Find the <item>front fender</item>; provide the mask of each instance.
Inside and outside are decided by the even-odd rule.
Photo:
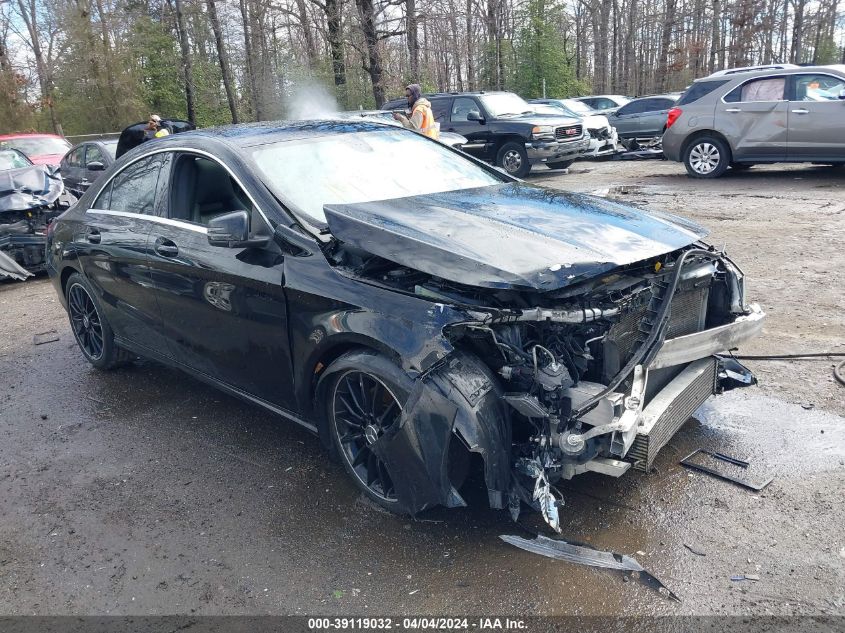
[[[468,450],[480,454],[483,459],[490,506],[497,509],[505,507],[510,479],[510,455],[511,437],[508,413],[501,399],[501,390],[489,369],[478,358],[462,352],[458,351],[418,380],[407,401],[398,425],[372,445],[372,449],[386,465],[402,508],[412,514],[437,505],[453,507],[466,505],[450,481],[448,461],[450,442],[462,441]]]

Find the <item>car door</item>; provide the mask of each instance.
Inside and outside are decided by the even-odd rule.
[[[250,214],[252,231],[273,234],[265,218],[240,183],[222,163],[208,155],[182,152],[174,154],[169,176],[166,223],[156,225],[150,235],[150,258],[151,276],[165,335],[177,363],[270,404],[285,408],[293,408],[292,375],[285,296],[282,283],[284,259],[281,251],[274,242],[263,248],[230,248],[209,245],[207,231],[208,221],[224,213],[245,209]]]
[[[160,204],[163,195],[159,180],[165,160],[160,154],[141,158],[127,165],[108,182],[85,213],[81,232],[73,237],[82,271],[99,296],[105,315],[117,338],[143,348],[161,356],[167,356],[168,349],[162,333],[158,308],[155,296],[151,289],[147,247],[148,237],[154,223],[159,220]]]
[[[85,146],[84,144],[73,149],[67,153],[60,163],[60,173],[65,186],[69,191],[78,197],[81,196],[80,183],[83,176],[83,166]]]
[[[781,76],[755,78],[742,83],[731,90],[717,101],[714,115],[715,119],[715,129],[722,133],[730,143],[733,159],[741,161],[764,160],[770,161],[785,160],[787,156],[788,104],[785,98],[785,77]]]
[[[839,98],[845,89],[845,78],[825,73],[809,73],[790,76],[787,89],[790,96],[788,118],[787,152],[789,160],[845,161],[845,99]]]
[[[475,98],[464,96],[457,96],[452,101],[448,113],[449,120],[447,131],[459,134],[467,138],[467,142],[462,148],[465,152],[478,158],[489,159],[488,152],[488,147],[491,137],[490,128],[481,104]],[[473,113],[479,115],[484,120],[469,120]]]
[[[79,191],[83,193],[103,175],[104,169],[108,167],[110,163],[110,159],[100,147],[100,146],[94,143],[90,143],[85,146],[84,166],[81,170],[81,179],[78,184]],[[97,163],[103,166],[103,169],[93,170],[88,166],[92,163]]]
[[[669,98],[656,97],[644,100],[645,102],[643,113],[639,116],[638,133],[643,137],[653,137],[662,135],[666,124],[668,112],[673,106],[676,100]]]
[[[620,138],[637,138],[640,134],[640,118],[646,107],[646,100],[639,100],[631,102],[620,108],[614,113],[608,116],[611,125],[616,128]]]

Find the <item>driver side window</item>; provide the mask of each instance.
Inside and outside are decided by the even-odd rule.
[[[468,116],[471,111],[479,112],[479,107],[474,99],[463,97],[457,97],[453,103],[451,113],[451,122],[464,122],[468,121]]]
[[[169,204],[169,218],[206,226],[214,217],[235,211],[245,210],[252,216],[254,208],[248,196],[220,163],[202,156],[190,154],[179,155],[173,168]]]

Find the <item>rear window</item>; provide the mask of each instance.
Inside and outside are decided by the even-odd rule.
[[[711,81],[697,82],[691,85],[684,93],[678,101],[676,105],[680,106],[692,103],[709,94],[717,88],[729,82],[731,80],[717,80]]]

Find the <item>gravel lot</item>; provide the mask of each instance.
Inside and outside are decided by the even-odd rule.
[[[357,495],[339,465],[329,463],[314,438],[305,431],[155,363],[142,363],[107,375],[89,368],[76,348],[65,315],[45,278],[0,287],[0,614],[613,614],[845,614],[845,388],[832,381],[832,361],[751,363],[761,385],[708,402],[661,453],[654,474],[631,473],[620,480],[588,475],[567,484],[562,518],[565,537],[632,555],[683,599],[679,604],[615,573],[552,561],[514,549],[497,539],[499,534],[524,534],[506,515],[479,507],[456,511],[434,510],[414,520],[383,513]],[[566,175],[537,168],[530,181],[607,196],[688,216],[712,229],[711,240],[727,248],[750,277],[749,295],[770,313],[765,335],[743,352],[752,354],[845,351],[845,171],[814,167],[759,167],[715,181],[690,181],[678,163],[620,162],[576,163]],[[677,460],[699,446],[750,459],[750,478],[776,477],[760,495],[680,468]],[[59,341],[34,346],[34,334],[56,330]],[[759,576],[759,580],[731,581],[743,573]],[[541,528],[535,516],[526,524]]]

